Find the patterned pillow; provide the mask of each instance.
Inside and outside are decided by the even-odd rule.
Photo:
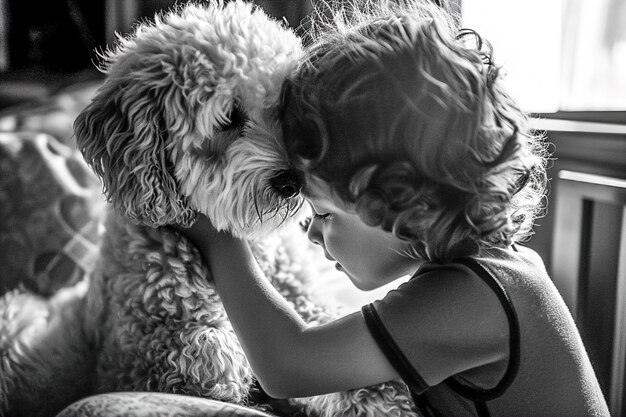
[[[78,115],[90,101],[101,84],[101,80],[93,80],[74,84],[59,91],[53,95],[36,102],[31,102],[7,108],[0,111],[0,131],[11,132],[24,131],[50,134],[63,143],[71,147],[75,146],[73,131],[73,122]]]
[[[51,295],[60,288],[77,283],[93,266],[97,252],[97,246],[105,205],[99,182],[86,165],[77,151],[61,143],[52,136],[41,133],[17,132],[0,132],[0,294],[17,287],[24,287],[42,295]]]

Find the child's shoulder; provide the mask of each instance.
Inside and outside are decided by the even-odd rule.
[[[478,264],[505,287],[514,286],[540,286],[545,284],[551,282],[543,260],[539,254],[532,249],[519,244],[515,244],[507,248],[494,248],[490,249],[480,256],[475,259]]]
[[[540,293],[556,296],[556,290],[552,281],[549,276],[541,257],[532,249],[517,244],[506,248],[492,248],[483,252],[480,256],[456,259],[448,263],[425,263],[416,273],[413,278],[422,281],[421,286],[434,286],[449,285],[456,282],[457,290],[471,285],[484,288],[489,287],[488,292],[499,297],[504,293],[506,298],[510,295],[517,295],[536,296]]]
[[[459,258],[447,263],[428,262],[423,264],[410,280],[401,285],[386,297],[384,301],[403,299],[412,304],[417,300],[427,305],[426,299],[433,300],[433,304],[438,304],[436,300],[452,302],[457,306],[471,306],[476,304],[476,300],[480,299],[487,311],[500,310],[506,304],[504,310],[508,309],[510,295],[516,301],[522,298],[536,297],[540,292],[553,299],[558,294],[548,275],[541,257],[531,249],[516,245],[506,248],[493,248],[476,257]]]
[[[428,262],[422,265],[420,269],[416,272],[415,277],[427,275],[432,273],[447,276],[474,275],[483,276],[485,271],[494,278],[498,280],[502,277],[513,275],[548,275],[542,258],[533,250],[527,247],[517,244],[504,248],[491,248],[485,251],[478,256],[455,259],[447,263],[440,263]]]
[[[502,304],[506,301],[506,286],[501,284],[501,278],[495,272],[498,268],[488,268],[483,265],[482,258],[460,258],[447,263],[426,262],[421,266],[411,279],[387,295],[383,301],[397,309],[401,300],[410,305],[410,309],[427,309],[440,310],[451,309],[449,313],[437,312],[442,318],[445,314],[450,319],[471,327],[471,321],[481,316],[496,317],[498,312],[502,312],[508,308]],[[449,316],[451,312],[459,313],[457,317]],[[424,317],[426,311],[421,311],[419,316]],[[465,322],[470,318],[470,322]]]

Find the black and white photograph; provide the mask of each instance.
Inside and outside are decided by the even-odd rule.
[[[626,0],[0,0],[0,417],[626,417]]]

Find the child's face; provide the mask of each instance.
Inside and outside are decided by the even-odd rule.
[[[365,224],[356,213],[351,213],[339,207],[327,197],[307,197],[313,213],[307,233],[309,239],[322,247],[326,256],[329,260],[336,261],[336,268],[346,274],[357,288],[366,291],[377,288],[403,276],[414,273],[421,262],[406,255],[407,243],[378,227],[372,227]]]

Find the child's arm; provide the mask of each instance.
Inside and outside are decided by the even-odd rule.
[[[371,385],[399,378],[373,340],[360,313],[356,313],[322,326],[309,327],[272,286],[261,271],[252,254],[247,242],[234,238],[227,233],[217,232],[204,216],[200,216],[200,220],[189,229],[179,229],[196,245],[204,260],[210,267],[211,273],[230,320],[260,383],[269,394],[277,398],[310,396]]]
[[[263,274],[252,254],[247,242],[234,238],[229,234],[216,231],[203,215],[192,228],[182,230],[184,234],[192,240],[209,266],[218,291],[238,337],[261,385],[272,396],[277,398],[310,396],[367,386],[400,378],[380,349],[368,330],[363,316],[358,312],[321,326],[308,326],[272,286]],[[429,375],[429,384],[437,383],[451,375],[480,365],[485,358],[478,355],[472,357],[468,355],[438,364],[434,374]]]

